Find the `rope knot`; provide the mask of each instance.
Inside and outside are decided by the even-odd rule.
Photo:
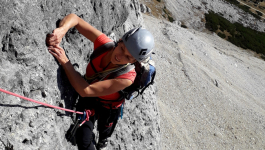
[[[79,126],[81,126],[87,121],[89,121],[89,117],[92,116],[96,115],[95,114],[95,113],[94,109],[90,110],[85,110],[83,114],[85,119],[84,120]]]

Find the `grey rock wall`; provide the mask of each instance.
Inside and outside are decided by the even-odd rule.
[[[66,1],[61,0],[49,1],[42,1],[38,0],[34,1],[27,0],[21,1],[9,0],[11,1],[1,0],[0,11],[1,18],[0,21],[0,88],[43,102],[53,105],[71,109],[78,96],[74,89],[71,86],[62,68],[48,52],[45,43],[46,35],[54,30],[62,18],[70,13],[74,13],[100,30],[104,33],[118,39],[129,29],[142,24],[142,18],[138,1],[134,0],[128,0],[124,1],[116,0],[111,0],[107,1],[101,0],[76,1],[72,0]],[[66,132],[72,123],[72,114],[64,111],[49,108],[8,95],[0,92],[0,116],[1,120],[0,129],[0,149],[5,149],[9,142],[15,150],[25,149],[30,150],[34,150],[38,149],[45,150],[78,149],[65,139]],[[145,95],[131,102],[126,102],[124,113],[124,118],[119,122],[109,145],[109,149],[158,149],[159,133],[159,120],[154,91],[154,86],[147,90]],[[75,29],[71,29],[66,35],[61,44],[70,60],[80,74],[84,74],[93,46],[93,44],[80,34]]]

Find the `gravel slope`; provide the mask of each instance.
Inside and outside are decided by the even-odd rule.
[[[177,25],[145,15],[143,15],[146,28],[154,34],[156,43],[155,50],[156,55],[152,57],[156,61],[157,71],[156,83],[157,85],[157,101],[160,113],[161,137],[161,141],[160,145],[162,150],[183,149],[265,149],[265,140],[264,136],[265,132],[265,103],[264,99],[265,95],[264,89],[265,85],[265,62],[255,57],[253,53],[241,49],[228,42],[221,39],[216,35],[199,32],[194,30],[181,28]]]

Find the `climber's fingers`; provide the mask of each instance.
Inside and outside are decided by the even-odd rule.
[[[63,28],[55,28],[57,29],[53,30],[53,33],[49,34],[47,34],[46,41],[46,45],[48,46],[52,46],[59,45],[62,40],[62,39],[65,34],[65,30],[64,32]]]
[[[57,59],[59,63],[63,65],[64,64],[68,62],[69,61],[65,53],[64,49],[59,46],[60,45],[57,45],[53,46],[49,46],[48,49],[51,54]]]

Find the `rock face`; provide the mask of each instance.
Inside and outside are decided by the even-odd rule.
[[[222,14],[224,18],[228,19],[230,22],[235,23],[233,22],[238,22],[246,26],[258,31],[265,32],[265,22],[261,20],[258,20],[251,15],[247,13],[246,13],[241,9],[234,5],[222,0],[177,0],[179,1],[171,0],[166,0],[166,7],[171,11],[173,15],[175,20],[178,20],[184,23],[188,28],[192,28],[198,30],[203,30],[205,25],[202,21],[203,17],[204,19],[204,14],[211,10],[215,12],[216,13]]]
[[[0,12],[1,16],[0,25],[0,88],[49,104],[72,109],[78,96],[74,89],[71,86],[62,68],[48,52],[45,43],[46,35],[54,30],[61,19],[68,14],[74,13],[85,20],[104,33],[114,38],[118,39],[127,31],[131,28],[142,24],[142,18],[138,1],[134,0],[128,0],[124,1],[112,0],[107,1],[101,0],[77,1],[72,0],[66,1],[59,0],[51,1],[29,1],[31,0],[17,1],[11,0],[9,1],[1,0]],[[0,116],[1,120],[0,129],[0,149],[5,149],[8,142],[13,146],[15,150],[24,149],[30,150],[43,149],[53,149],[57,150],[66,149],[78,149],[65,139],[65,135],[72,122],[71,113],[49,108],[2,93],[0,93]],[[113,136],[110,140],[109,149],[158,149],[159,135],[159,118],[154,93],[155,87],[151,86],[143,97],[140,97],[135,100],[126,103],[123,117],[118,124]],[[83,75],[94,45],[83,36],[79,34],[77,30],[71,29],[66,35],[61,44],[71,62],[79,73]]]
[[[140,4],[141,12],[144,13],[151,13],[151,9],[144,4]]]

